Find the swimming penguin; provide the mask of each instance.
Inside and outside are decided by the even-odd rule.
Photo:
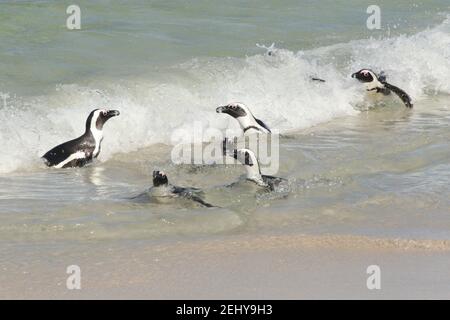
[[[86,121],[86,129],[83,135],[73,140],[66,142],[55,147],[42,156],[47,166],[58,168],[81,167],[89,163],[100,154],[101,147],[101,143],[103,139],[103,124],[111,118],[120,114],[118,110],[94,109],[89,115]]]
[[[223,141],[223,153],[239,161],[245,167],[246,171],[246,179],[255,183],[259,186],[274,191],[275,189],[281,182],[286,181],[286,179],[267,175],[262,175],[260,168],[259,163],[256,156],[252,150],[248,149],[234,149],[228,139],[225,138]]]
[[[406,92],[399,88],[393,85],[389,84],[386,80],[386,76],[382,73],[378,75],[369,69],[361,69],[361,70],[352,74],[352,78],[355,78],[361,82],[366,84],[367,91],[376,91],[377,93],[381,93],[385,95],[389,95],[392,91],[402,100],[406,107],[411,108],[413,107],[412,101],[410,97]]]
[[[159,202],[163,202],[168,199],[173,198],[184,198],[198,203],[203,206],[208,207],[216,207],[202,200],[200,196],[202,193],[201,189],[193,188],[180,187],[169,184],[167,175],[162,171],[153,171],[153,185],[148,191],[148,195],[152,198],[158,200]]]
[[[245,104],[241,103],[232,103],[227,105],[219,107],[216,110],[217,113],[224,113],[228,114],[234,118],[238,121],[243,130],[245,135],[256,133],[263,133],[270,134],[271,131],[266,124],[262,121],[254,117],[250,110]]]

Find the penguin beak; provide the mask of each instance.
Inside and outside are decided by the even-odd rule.
[[[235,117],[235,116],[229,106],[228,105],[226,106],[221,106],[216,109],[217,114],[218,113],[222,113],[227,114],[231,116]]]
[[[360,82],[365,82],[360,73],[358,72],[356,72],[352,74],[352,78],[354,78]]]
[[[117,110],[108,110],[107,113],[107,117],[109,118],[114,117],[120,115],[120,112]]]

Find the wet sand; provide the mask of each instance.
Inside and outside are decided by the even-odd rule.
[[[141,242],[134,247],[97,243],[85,244],[70,248],[61,244],[52,248],[47,245],[44,252],[36,244],[22,248],[23,255],[13,263],[5,261],[1,262],[0,299],[107,299],[317,299],[390,299],[394,298],[417,299],[450,299],[450,241],[382,239],[342,235],[323,235],[319,236],[303,235],[231,235],[205,239],[195,239],[162,243]],[[81,290],[68,290],[66,286],[66,267],[75,263],[81,267]],[[381,267],[381,290],[367,290],[367,266],[376,264]],[[1,250],[8,255],[9,246]]]

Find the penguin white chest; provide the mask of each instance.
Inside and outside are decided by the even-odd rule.
[[[101,143],[103,139],[103,133],[102,131],[95,128],[94,130],[91,130],[95,143],[95,148],[93,152],[93,157],[97,157],[100,151]]]

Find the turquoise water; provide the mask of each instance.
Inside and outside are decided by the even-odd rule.
[[[382,29],[373,31],[366,29],[366,8],[372,1],[94,1],[78,1],[82,14],[82,30],[70,31],[65,28],[66,8],[71,1],[1,1],[0,6],[0,123],[0,142],[2,146],[0,157],[0,240],[19,242],[65,240],[144,239],[225,233],[275,231],[351,233],[398,237],[450,238],[449,179],[450,10],[448,1],[378,1],[382,11]],[[237,128],[236,122],[213,112],[217,106],[236,100],[244,102],[273,129],[296,134],[281,141],[279,175],[288,178],[292,187],[288,197],[257,197],[253,189],[223,190],[224,185],[240,178],[243,168],[204,168],[200,170],[176,166],[170,160],[171,136],[179,127],[191,132],[197,120],[203,128]],[[99,159],[92,167],[57,171],[45,168],[39,158],[48,148],[81,134],[88,111],[101,106],[119,109],[122,115],[105,125],[105,138]],[[165,168],[176,184],[203,187],[209,201],[223,208],[210,210],[176,204],[167,206],[134,202],[129,199],[149,187],[153,167]],[[381,106],[367,97],[364,89],[349,76],[363,67],[386,71],[389,80],[406,90],[414,98],[415,108],[407,111],[395,98],[387,98]],[[311,75],[327,79],[325,84],[310,83]]]
[[[85,82],[89,78],[106,77],[113,79],[146,75],[157,67],[171,65],[200,57],[235,57],[240,58],[261,53],[256,44],[268,45],[275,43],[277,47],[293,51],[304,50],[371,37],[377,38],[405,34],[412,34],[442,22],[448,9],[448,1],[442,0],[424,1],[377,1],[382,11],[382,30],[370,31],[365,26],[367,17],[366,8],[373,3],[369,1],[347,1],[343,3],[330,0],[322,1],[227,1],[76,1],[81,9],[82,30],[70,31],[66,29],[66,7],[73,3],[69,1],[2,1],[0,5],[0,91],[23,95],[38,94],[54,90],[55,85]]]

